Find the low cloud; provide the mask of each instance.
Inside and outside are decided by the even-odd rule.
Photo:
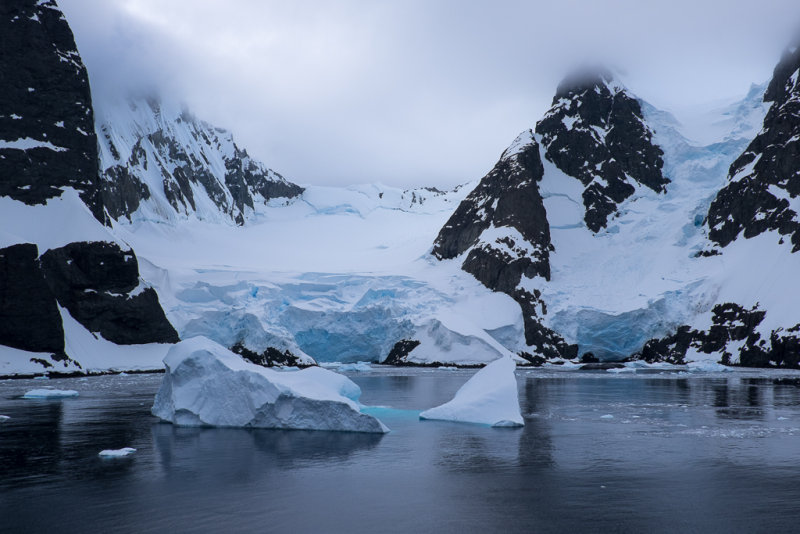
[[[96,100],[108,101],[125,92],[155,92],[185,101],[198,116],[233,131],[240,144],[268,165],[301,183],[345,184],[377,181],[393,185],[452,185],[483,176],[520,130],[532,127],[548,106],[562,76],[580,63],[603,62],[626,71],[625,80],[639,96],[660,107],[680,112],[693,106],[744,96],[750,83],[766,81],[781,52],[800,26],[800,5],[794,0],[767,0],[756,5],[744,0],[700,2],[685,0],[656,3],[633,0],[535,2],[503,0],[491,3],[417,0],[375,1],[365,0],[318,1],[106,0],[60,0],[90,73]]]

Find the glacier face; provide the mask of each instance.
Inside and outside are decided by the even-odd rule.
[[[361,392],[357,385],[344,376],[319,367],[284,372],[267,369],[247,362],[223,347],[204,337],[195,337],[176,344],[164,359],[166,373],[155,398],[152,413],[163,420],[179,426],[209,426],[317,430],[385,433],[389,430],[377,419],[361,412],[358,402]]]

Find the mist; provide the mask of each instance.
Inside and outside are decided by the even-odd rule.
[[[96,103],[112,102],[128,94],[156,94],[185,102],[198,117],[233,131],[239,145],[295,183],[329,185],[380,182],[388,185],[448,187],[482,177],[519,132],[534,125],[549,106],[560,79],[578,65],[602,63],[620,72],[624,83],[640,97],[679,116],[743,97],[751,84],[767,81],[783,50],[800,32],[800,4],[794,0],[768,0],[757,5],[742,0],[700,2],[684,0],[656,3],[631,0],[535,2],[509,0],[496,2],[343,0],[338,2],[237,0],[222,3],[209,0],[60,0],[88,69]]]

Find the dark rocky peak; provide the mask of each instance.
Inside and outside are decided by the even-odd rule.
[[[104,104],[98,114],[97,130],[100,135],[100,157],[103,180],[103,197],[110,215],[116,219],[129,218],[142,206],[149,210],[148,217],[167,219],[192,215],[205,220],[226,219],[242,224],[258,205],[279,198],[294,198],[304,190],[252,158],[234,142],[232,134],[198,119],[183,106],[149,96]]]
[[[508,294],[517,301],[521,308],[524,321],[526,343],[548,358],[574,357],[578,348],[566,344],[560,336],[540,323],[540,316],[547,312],[538,291],[526,289],[525,281],[539,277],[550,280],[549,254],[552,250],[549,223],[538,184],[545,175],[538,145],[530,129],[518,136],[489,173],[481,179],[476,188],[463,200],[437,236],[432,252],[439,260],[463,258],[462,269],[471,274],[488,288]]]
[[[669,179],[663,175],[663,151],[653,143],[653,132],[645,121],[640,102],[605,69],[581,70],[567,77],[559,86],[550,109],[537,124],[536,131],[545,150],[545,157],[563,172],[579,180],[584,185],[583,200],[585,211],[584,221],[591,231],[598,232],[606,226],[609,217],[617,211],[619,204],[633,195],[639,185],[663,193]]]
[[[709,238],[720,246],[725,247],[742,235],[746,238],[751,238],[771,230],[790,238],[793,252],[800,250],[800,222],[798,218],[797,198],[800,194],[800,80],[800,47],[796,46],[787,50],[774,70],[773,77],[765,92],[764,101],[771,103],[760,131],[745,150],[731,165],[726,186],[720,190],[709,209],[707,219]]]
[[[78,191],[97,219],[104,222],[105,218],[100,198],[97,168],[97,144],[88,77],[69,27],[55,0],[15,0],[0,2],[0,125],[0,196],[7,196],[29,204],[43,204],[49,199],[60,196],[65,188],[71,187]]]
[[[503,154],[495,166],[457,208],[434,241],[433,254],[440,259],[452,259],[468,251],[464,266],[489,288],[506,292],[516,287],[523,273],[530,277],[540,276],[549,279],[550,231],[543,202],[537,183],[542,179],[544,170],[539,154],[539,147],[530,130],[522,133]],[[489,269],[489,258],[504,265],[496,269]]]

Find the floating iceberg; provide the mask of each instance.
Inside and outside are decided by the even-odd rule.
[[[155,399],[152,413],[163,420],[182,426],[207,426],[321,430],[384,433],[389,431],[378,419],[360,412],[359,397],[361,393],[360,388],[346,377],[325,369],[314,367],[298,371],[280,372],[249,363],[220,345],[204,337],[195,337],[176,344],[164,359],[166,373]]]
[[[97,454],[102,458],[116,458],[125,457],[131,455],[136,452],[136,448],[126,447],[125,448],[113,450],[102,450]]]
[[[74,390],[43,389],[35,389],[27,392],[23,395],[23,398],[28,399],[58,398],[76,397],[80,394]]]
[[[503,357],[489,364],[478,372],[458,390],[454,398],[449,402],[421,413],[419,419],[432,419],[484,424],[499,427],[517,427],[525,425],[520,410],[515,373],[516,363],[509,357]]]
[[[11,419],[10,416],[4,415],[0,415],[0,423],[2,423]]]

